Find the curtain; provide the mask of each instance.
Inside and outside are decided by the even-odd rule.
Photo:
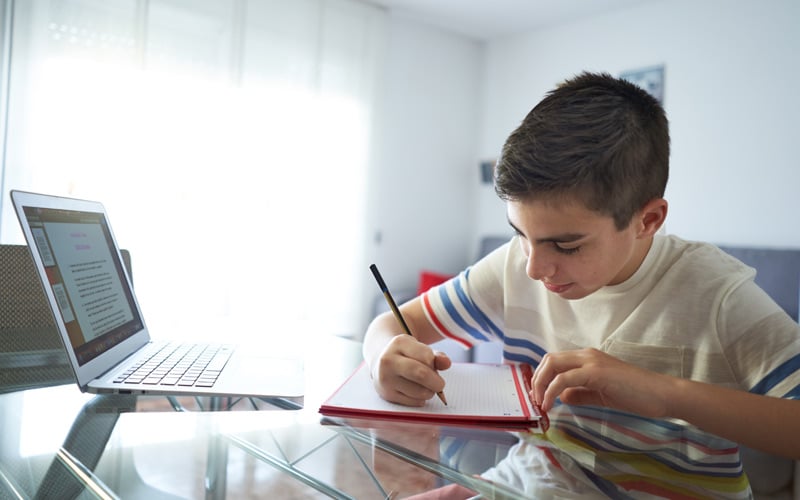
[[[273,342],[277,339],[325,334],[360,336],[363,324],[359,302],[363,280],[366,185],[373,103],[385,32],[383,10],[354,0],[31,0],[13,2],[10,74],[0,242],[20,244],[22,236],[6,195],[12,188],[104,201],[120,246],[132,252],[134,285],[148,326],[158,336]]]

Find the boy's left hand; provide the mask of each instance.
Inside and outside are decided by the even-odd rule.
[[[672,377],[646,370],[622,361],[596,349],[577,350],[546,354],[534,373],[532,380],[532,396],[541,406],[544,411],[550,410],[558,396],[565,404],[603,406],[655,418],[667,416],[667,403],[662,395],[667,392],[659,389],[670,383]]]

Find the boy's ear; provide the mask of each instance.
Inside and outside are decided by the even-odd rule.
[[[640,211],[638,216],[639,230],[639,237],[645,237],[652,236],[661,228],[665,221],[668,210],[668,204],[666,200],[662,198],[654,198],[644,205]]]

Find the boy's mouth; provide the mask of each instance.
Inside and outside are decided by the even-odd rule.
[[[569,283],[560,285],[543,281],[544,286],[550,291],[554,293],[559,294],[563,293],[573,286],[573,283]]]

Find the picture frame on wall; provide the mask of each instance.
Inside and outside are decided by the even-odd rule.
[[[620,78],[621,78],[637,85],[645,90],[658,100],[662,105],[664,102],[664,65],[658,65],[649,67],[620,72]]]
[[[497,160],[492,159],[488,160],[481,161],[479,165],[481,182],[484,184],[493,184],[494,168]]]

